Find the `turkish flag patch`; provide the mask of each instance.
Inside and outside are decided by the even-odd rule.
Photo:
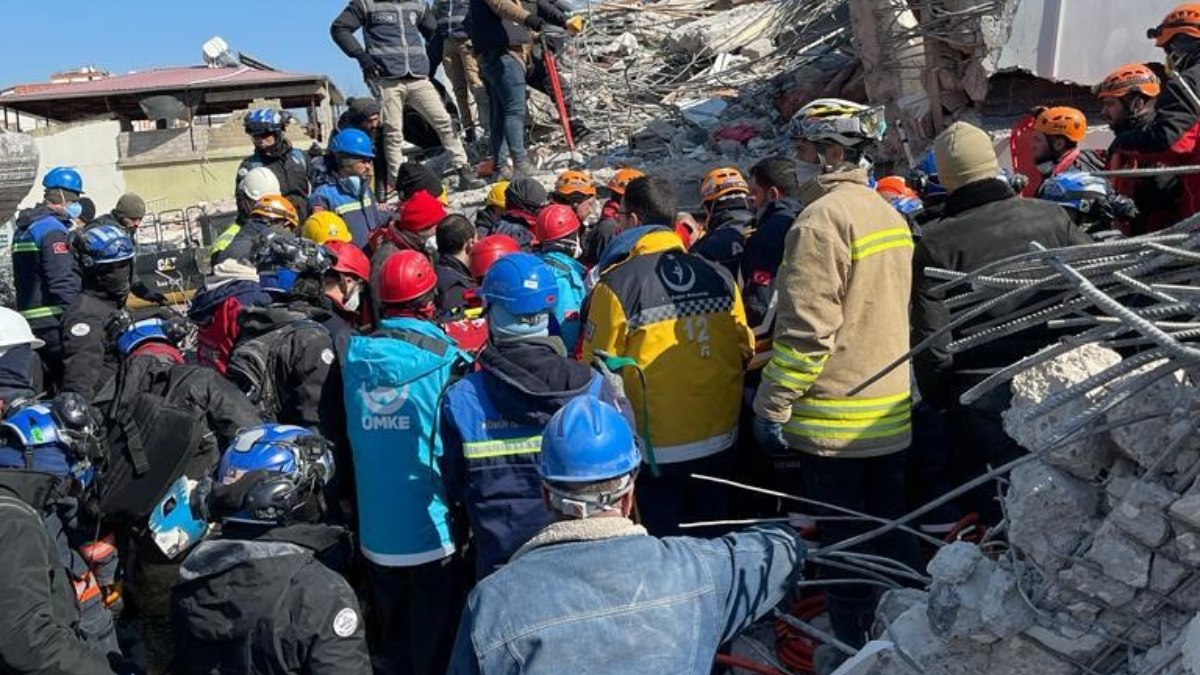
[[[68,254],[69,252],[68,244],[64,242],[55,242],[52,247],[53,254],[57,255]]]

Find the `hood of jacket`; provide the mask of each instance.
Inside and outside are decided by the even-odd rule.
[[[763,223],[775,218],[785,218],[793,222],[803,209],[803,205],[801,201],[795,198],[786,197],[769,202],[763,209],[761,216],[757,219],[760,225]]]
[[[411,354],[402,367],[397,367],[394,349],[381,340],[363,337],[352,338],[353,358],[344,365],[345,369],[361,369],[362,374],[355,379],[372,382],[381,387],[403,387],[447,366],[465,357],[453,340],[442,329],[432,322],[410,317],[395,317],[382,320],[378,326],[378,331],[400,330],[414,333],[445,344],[446,348],[441,355],[427,349],[412,349]]]
[[[500,221],[505,221],[517,225],[525,227],[532,230],[536,222],[536,216],[524,210],[515,208],[509,208],[502,217]]]
[[[313,306],[303,302],[293,302],[286,304],[277,304],[261,307],[247,307],[238,316],[238,322],[248,338],[264,334],[294,322],[307,319],[320,323],[327,321],[330,317],[330,312],[325,309]]]
[[[847,165],[847,167],[825,174],[821,175],[805,184],[801,188],[800,200],[806,204],[812,204],[843,184],[852,183],[865,186],[869,184],[869,178],[867,170],[856,166]]]
[[[202,325],[206,324],[220,307],[230,298],[236,297],[243,306],[261,306],[270,304],[272,300],[269,294],[264,291],[257,280],[253,281],[233,279],[215,284],[211,284],[203,290],[196,294],[187,316],[195,322]]]
[[[63,216],[59,214],[45,204],[39,204],[19,213],[15,222],[15,227],[17,231],[22,231],[29,228],[33,224],[47,217],[53,217],[64,223],[68,228],[71,226],[70,221]]]
[[[512,341],[492,342],[479,356],[480,367],[489,376],[482,380],[489,397],[506,418],[532,424],[544,425],[555,412],[571,399],[586,392],[595,374],[589,366],[567,357],[566,350],[560,339],[552,337]]]
[[[5,392],[5,401],[10,402],[9,394],[18,397],[30,397],[34,396],[33,385],[33,369],[37,363],[34,354],[34,350],[28,345],[15,345],[9,348],[0,357],[0,391]]]
[[[1016,194],[1006,182],[997,178],[991,178],[970,183],[961,187],[949,195],[945,202],[942,213],[942,217],[949,218],[983,205],[1008,199],[1015,198]]]
[[[708,219],[707,229],[708,233],[724,228],[733,228],[739,231],[743,231],[753,226],[755,219],[755,214],[743,206],[744,200],[740,203],[728,204],[717,203]]]
[[[602,253],[596,267],[601,273],[613,265],[631,256],[644,237],[651,234],[671,233],[681,247],[682,243],[672,229],[659,225],[645,225],[625,230],[615,236]]]

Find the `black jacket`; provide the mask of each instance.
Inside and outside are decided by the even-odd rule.
[[[1001,180],[988,179],[967,185],[954,192],[946,201],[943,218],[925,227],[914,251],[914,273],[911,323],[914,346],[950,323],[949,312],[932,289],[944,282],[924,276],[925,268],[932,267],[969,272],[989,263],[1028,251],[1029,242],[1037,242],[1049,248],[1091,243],[1091,239],[1074,225],[1064,209],[1050,202],[1017,197]],[[1042,328],[1034,328],[953,356],[946,349],[952,337],[942,339],[912,359],[921,396],[941,409],[953,405],[961,393],[983,377],[978,374],[955,373],[999,368],[1039,349],[1057,338]],[[1006,313],[1016,308],[1005,307],[999,311]],[[956,330],[953,336],[956,340],[962,335]],[[985,314],[980,322],[994,317]],[[1042,299],[1034,296],[1029,303]]]
[[[129,396],[139,391],[159,395],[167,401],[204,414],[207,430],[196,456],[188,460],[183,471],[187,476],[198,479],[211,472],[219,460],[221,451],[229,447],[239,430],[259,425],[262,421],[257,409],[235,385],[211,368],[174,362],[162,356],[136,353],[124,363],[124,390]],[[97,393],[93,404],[101,411],[107,412],[116,394],[117,380],[114,375]]]
[[[70,222],[43,204],[19,213],[15,223],[12,245],[12,268],[16,299],[16,309],[24,314],[35,331],[60,325],[61,313],[74,302],[81,290],[81,277],[75,256],[71,252],[69,242]]]
[[[63,316],[63,327],[64,373],[62,391],[79,393],[90,401],[99,389],[115,373],[117,365],[116,357],[109,348],[105,327],[109,320],[124,305],[101,292],[86,288]]]
[[[257,239],[267,234],[273,230],[282,234],[288,231],[273,226],[260,218],[250,218],[246,223],[242,225],[228,246],[213,259],[214,266],[226,260],[237,260],[253,264],[254,250]]]
[[[205,541],[195,548],[180,567],[180,581],[172,590],[172,623],[175,639],[175,662],[171,672],[181,675],[370,675],[371,671],[361,610],[349,583],[322,563],[319,556],[340,544],[342,530],[326,526],[298,524],[269,531],[253,540],[227,539]]]
[[[495,226],[503,216],[503,211],[497,208],[493,207],[484,206],[477,211],[475,216],[476,237],[481,239],[493,233]]]
[[[1155,113],[1148,124],[1118,133],[1110,147],[1110,151],[1131,151],[1145,154],[1169,151],[1200,119],[1182,85],[1173,79],[1166,78],[1162,92],[1155,101]],[[1193,92],[1200,93],[1200,51],[1195,51],[1177,65],[1176,70],[1187,83]]]
[[[737,279],[739,274],[746,245],[747,234],[754,228],[754,213],[740,206],[722,207],[718,205],[714,210],[709,219],[705,234],[691,246],[690,252],[722,266],[730,273],[731,278]]]
[[[0,469],[0,567],[5,571],[0,576],[0,632],[4,637],[0,642],[0,672],[35,675],[88,675],[117,672],[106,658],[85,644],[79,632],[79,611],[69,572],[63,564],[56,542],[52,541],[45,525],[41,505],[46,504],[55,479],[49,475]]]
[[[797,199],[785,198],[768,203],[764,208],[755,230],[746,241],[741,264],[741,275],[743,286],[743,295],[748,323],[759,337],[769,337],[771,333],[766,324],[773,324],[771,307],[774,294],[774,282],[782,261],[786,236],[803,207]]]
[[[454,256],[442,254],[439,258],[435,268],[438,279],[437,305],[439,310],[451,316],[461,316],[468,308],[469,302],[467,296],[468,292],[479,287],[469,272],[468,266]]]
[[[19,399],[31,399],[44,391],[42,364],[37,352],[27,345],[15,345],[7,350],[0,358],[0,400],[6,409],[9,404]]]

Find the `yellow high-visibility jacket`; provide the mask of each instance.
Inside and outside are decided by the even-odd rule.
[[[911,400],[909,367],[907,363],[852,397],[849,392],[909,350],[909,301],[912,278],[913,239],[905,219],[868,186],[866,171],[855,168],[822,176],[808,186],[804,201],[810,205],[800,214],[787,236],[783,262],[778,277],[778,308],[772,358],[765,370],[754,404],[755,414],[784,425],[784,437],[790,448],[820,456],[869,457],[885,455],[908,448],[911,438]]]
[[[630,257],[604,271],[588,302],[582,358],[590,362],[597,351],[634,358],[646,375],[646,392],[632,370],[624,373],[625,390],[637,417],[639,433],[647,426],[644,410],[648,410],[649,433],[657,461],[663,465],[707,457],[731,447],[736,438],[745,363],[753,354],[753,335],[748,327],[740,294],[733,279],[719,266],[686,252],[675,232],[661,231],[644,235],[633,248]]]

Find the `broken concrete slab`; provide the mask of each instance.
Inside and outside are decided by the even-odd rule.
[[[1106,576],[1136,589],[1146,588],[1149,584],[1149,576],[1152,557],[1151,551],[1137,544],[1125,536],[1112,522],[1106,521],[1095,533],[1093,543],[1083,557],[1098,564]]]
[[[1171,504],[1168,510],[1169,515],[1173,521],[1195,530],[1200,530],[1200,494],[1190,494],[1182,497]]]
[[[712,15],[703,19],[686,23],[672,31],[665,41],[665,48],[671,52],[690,55],[731,53],[758,40],[772,37],[782,30],[779,20],[785,15],[784,2],[777,0],[746,5]]]
[[[1059,571],[1056,578],[1059,584],[1066,590],[1072,591],[1088,598],[1093,598],[1113,607],[1118,607],[1129,603],[1134,599],[1136,592],[1134,588],[1109,578],[1099,571],[1088,565],[1077,562]]]
[[[1107,412],[1107,421],[1112,422],[1154,414],[1168,413],[1177,409],[1187,410],[1191,408],[1199,392],[1185,378],[1181,370],[1167,377],[1159,379]],[[1118,426],[1111,431],[1110,435],[1118,451],[1136,462],[1144,468],[1151,467],[1171,441],[1171,425],[1163,423],[1165,418],[1160,417],[1132,424]],[[1193,434],[1186,443],[1185,450],[1200,451],[1200,435]],[[1159,361],[1147,365],[1122,379],[1126,380],[1139,376],[1163,363]],[[1177,467],[1173,464],[1166,469],[1173,472]]]
[[[1006,511],[1009,519],[1010,541],[1039,565],[1050,571],[1059,569],[1067,564],[1066,558],[1073,553],[1085,534],[1093,529],[1100,496],[1099,488],[1066,472],[1038,461],[1034,461],[1017,468],[1010,475],[1011,484],[1005,498]]]
[[[1138,480],[1131,482],[1122,499],[1113,509],[1108,519],[1119,528],[1122,532],[1142,545],[1151,548],[1157,548],[1165,544],[1171,536],[1171,527],[1165,515],[1165,509],[1178,498],[1177,494],[1156,483]]]

